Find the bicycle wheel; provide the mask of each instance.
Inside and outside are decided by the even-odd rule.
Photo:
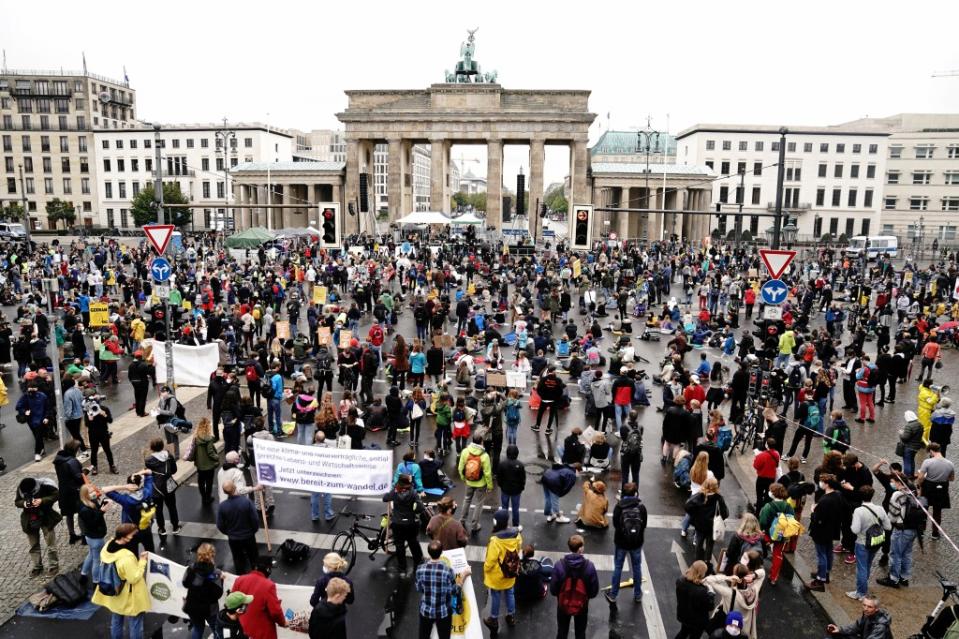
[[[331,550],[337,553],[347,562],[347,566],[344,572],[348,574],[354,565],[356,556],[355,540],[350,531],[342,531],[335,536]]]

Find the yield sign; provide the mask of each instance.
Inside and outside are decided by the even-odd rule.
[[[770,275],[774,279],[779,279],[782,274],[787,268],[797,253],[796,251],[788,250],[761,249],[759,253]]]
[[[162,256],[169,243],[175,228],[175,225],[152,225],[142,227],[147,237],[157,254]]]

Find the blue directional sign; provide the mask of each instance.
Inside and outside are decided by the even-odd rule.
[[[769,305],[779,305],[786,301],[787,296],[789,289],[787,285],[781,280],[777,279],[773,279],[764,283],[760,289],[760,293],[763,303]]]
[[[165,282],[170,278],[172,271],[171,266],[167,259],[160,257],[156,257],[151,263],[150,269],[152,277],[156,282],[161,283]]]

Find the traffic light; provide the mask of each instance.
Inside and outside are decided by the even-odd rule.
[[[320,205],[320,223],[321,223],[319,244],[321,248],[341,248],[342,244],[341,237],[341,230],[340,209],[338,203],[324,203]]]
[[[573,205],[573,226],[571,238],[572,239],[571,246],[574,249],[591,249],[591,241],[592,225],[591,220],[593,209],[592,205]]]
[[[359,189],[360,211],[361,213],[365,213],[369,212],[369,191],[368,187],[369,177],[368,173],[363,172],[359,174]]]

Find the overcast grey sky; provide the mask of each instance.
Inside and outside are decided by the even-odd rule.
[[[346,106],[345,89],[418,89],[443,80],[443,72],[454,65],[466,29],[478,27],[476,57],[485,70],[497,70],[503,87],[530,89],[592,89],[591,110],[598,115],[590,136],[594,141],[605,128],[626,129],[644,125],[648,113],[656,128],[674,132],[698,122],[827,124],[906,111],[947,112],[959,111],[959,77],[931,79],[933,71],[959,69],[955,30],[959,17],[959,2],[937,0],[914,5],[888,1],[869,2],[808,0],[787,5],[775,2],[501,2],[294,2],[289,0],[216,2],[171,0],[158,4],[54,1],[6,3],[0,37],[9,68],[80,69],[83,50],[91,72],[122,79],[124,64],[137,96],[139,117],[163,122],[258,121],[304,129],[337,127],[335,113]],[[547,155],[546,182],[563,179],[567,157],[565,151]],[[524,159],[525,149],[508,149],[503,173],[508,184]],[[462,152],[483,162],[467,164],[478,174],[485,174],[485,149]]]

